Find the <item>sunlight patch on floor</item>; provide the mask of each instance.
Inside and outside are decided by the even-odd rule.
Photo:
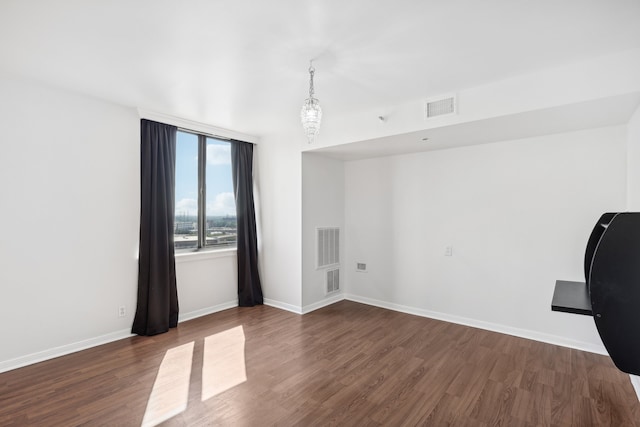
[[[202,375],[202,402],[229,389],[246,381],[245,354],[245,337],[242,325],[234,328],[215,334],[205,338]]]
[[[142,424],[143,427],[155,426],[187,409],[194,343],[193,341],[167,351],[160,365],[156,379],[148,401]]]

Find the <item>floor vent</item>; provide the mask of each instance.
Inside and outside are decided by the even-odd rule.
[[[339,247],[340,229],[337,227],[325,227],[317,229],[317,269],[339,264]]]
[[[457,112],[457,104],[455,94],[454,96],[450,96],[427,99],[425,103],[425,119],[427,119],[439,116],[453,114]]]
[[[327,294],[339,291],[340,290],[339,269],[334,269],[330,270],[327,270],[326,281],[326,292]]]

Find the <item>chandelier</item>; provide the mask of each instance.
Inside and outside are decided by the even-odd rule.
[[[313,143],[319,131],[322,115],[322,111],[318,101],[314,96],[314,85],[313,81],[315,70],[311,60],[309,70],[310,78],[309,95],[302,107],[301,114],[301,122],[309,143]]]

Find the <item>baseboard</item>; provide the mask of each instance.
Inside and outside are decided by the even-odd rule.
[[[345,299],[345,295],[341,293],[336,295],[331,296],[321,301],[302,307],[297,306],[279,301],[265,298],[264,300],[264,304],[272,307],[281,309],[292,312],[298,314],[305,314],[329,305],[336,303]]]
[[[183,314],[179,314],[179,323],[183,322],[214,313],[228,309],[233,308],[238,306],[238,300],[233,300],[235,301],[230,301],[213,306],[190,312]]]
[[[264,298],[264,304],[272,307],[277,308],[295,313],[296,314],[303,314],[301,307],[286,303],[275,300]]]
[[[0,362],[0,373],[8,371],[55,358],[76,352],[108,343],[133,336],[130,329],[126,329],[81,341],[30,354],[5,361]]]
[[[312,304],[307,305],[302,307],[302,314],[306,314],[321,308],[334,304],[345,299],[345,295],[342,293],[337,294],[329,296],[323,300]]]
[[[118,331],[97,337],[34,353],[5,361],[0,361],[0,373],[16,369],[33,364],[56,358],[87,349],[133,336],[130,328],[124,330]],[[238,306],[237,300],[224,303],[202,309],[179,315],[179,323],[227,309]]]
[[[378,307],[405,313],[449,322],[482,329],[533,340],[575,349],[604,355],[608,355],[604,345],[596,345],[585,342],[572,340],[562,337],[529,330],[511,327],[504,325],[458,316],[382,301],[350,294],[346,294],[344,299]]]

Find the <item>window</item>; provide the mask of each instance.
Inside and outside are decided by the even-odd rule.
[[[185,249],[222,248],[235,247],[237,239],[236,213],[232,179],[230,143],[226,141],[185,131],[178,130],[176,148],[175,216],[174,231],[175,250]]]

